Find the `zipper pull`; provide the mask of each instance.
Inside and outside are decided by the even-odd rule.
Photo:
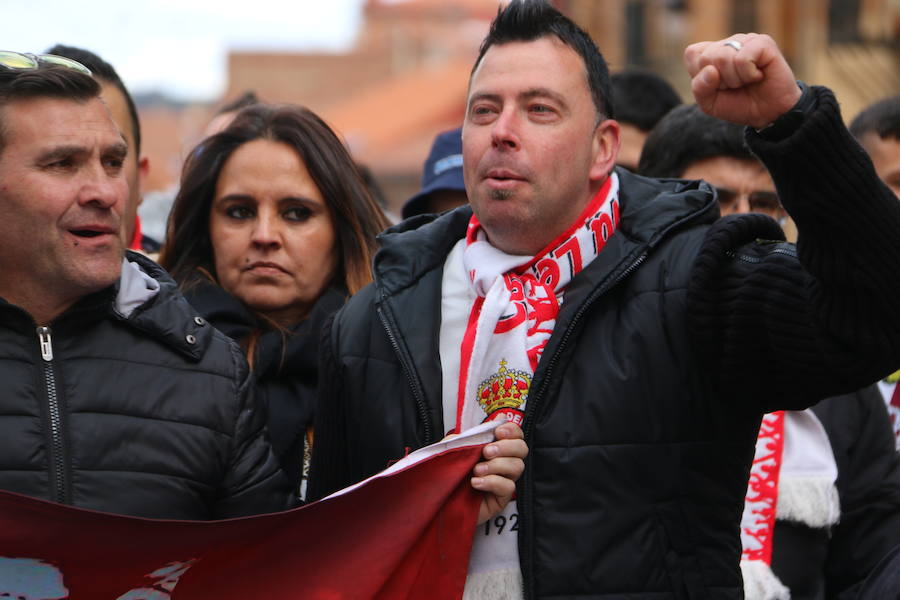
[[[53,359],[53,354],[51,338],[51,331],[49,327],[43,326],[37,328],[42,359],[48,362]]]

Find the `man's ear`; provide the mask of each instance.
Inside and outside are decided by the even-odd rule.
[[[618,122],[612,119],[606,119],[597,125],[594,132],[592,146],[593,160],[589,175],[590,181],[602,181],[612,170],[615,164],[620,144],[620,130]]]
[[[140,192],[138,196],[138,206],[142,203],[143,199],[144,185],[150,169],[150,162],[148,156],[141,156],[138,161],[138,167],[137,171],[138,177],[138,186]]]

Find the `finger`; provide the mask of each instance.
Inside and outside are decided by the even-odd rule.
[[[774,60],[778,58],[784,59],[774,39],[765,34],[746,34],[742,42],[745,56],[751,59],[758,69],[764,70]]]
[[[691,78],[695,77],[706,64],[701,64],[701,58],[706,48],[710,46],[713,42],[700,42],[689,45],[685,50],[683,57],[685,66]]]
[[[521,427],[512,422],[508,422],[497,427],[494,432],[495,436],[495,439],[513,439],[517,438],[521,439],[525,437]]]
[[[511,457],[500,457],[487,462],[481,462],[475,465],[473,469],[473,475],[480,477],[491,475],[498,475],[516,480],[520,477],[524,470],[524,462],[521,458]]]
[[[737,87],[741,87],[761,81],[764,76],[762,71],[753,60],[746,57],[736,57],[734,64],[736,77],[738,81]]]
[[[719,77],[718,90],[739,89],[742,85],[736,65],[738,59],[735,51],[731,48],[726,46],[725,49],[730,54],[725,54],[721,49],[713,59],[712,64],[716,67]]]
[[[744,34],[734,34],[726,38],[713,43],[705,50],[704,60],[716,67],[719,72],[720,78],[719,89],[737,89],[743,85],[739,75],[738,64],[747,60],[745,50],[743,46],[748,36]],[[733,42],[737,47],[728,44]]]
[[[474,489],[482,493],[482,500],[479,508],[478,525],[498,514],[506,507],[513,498],[516,491],[515,484],[507,478],[492,475],[487,477],[473,477],[470,482]]]
[[[743,46],[740,51],[735,54],[735,69],[742,86],[760,82],[764,77],[763,69],[767,62],[771,60],[767,53],[769,42],[774,43],[769,36],[762,36],[755,34],[743,35],[742,42]]]
[[[528,451],[527,444],[521,439],[506,439],[493,442],[485,446],[483,452],[484,458],[488,460],[503,456],[509,456],[523,458],[527,455]]]
[[[498,503],[503,506],[512,498],[516,491],[515,482],[508,478],[498,475],[488,475],[483,477],[471,477],[471,484],[473,488],[490,496],[495,496]]]
[[[744,48],[758,73],[750,73],[748,77],[754,77],[753,82],[766,80],[781,92],[792,92],[796,82],[793,71],[778,47],[777,43],[770,36],[763,34],[751,34]]]
[[[720,77],[717,69],[713,65],[708,65],[701,70],[697,75],[693,77],[691,82],[692,92],[698,105],[704,112],[709,113],[713,106],[719,89]]]

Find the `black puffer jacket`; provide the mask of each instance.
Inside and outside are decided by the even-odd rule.
[[[776,522],[773,537],[772,570],[790,590],[792,600],[823,600],[827,598],[853,599],[865,578],[900,541],[900,454],[895,451],[893,435],[882,395],[874,385],[852,394],[826,399],[811,408],[828,436],[838,472],[836,486],[840,501],[840,520],[834,527],[813,527],[807,524],[780,519]]]
[[[324,322],[345,303],[347,293],[343,290],[329,287],[318,299],[305,319],[288,331],[267,331],[258,336],[253,371],[256,398],[268,409],[268,431],[275,454],[292,485],[300,485],[305,446],[304,442],[308,429],[312,427],[318,381],[318,347]],[[201,278],[185,289],[185,297],[193,307],[215,327],[239,343],[243,343],[251,333],[259,327],[258,320],[242,303],[219,286]]]
[[[800,262],[793,245],[755,241],[782,237],[778,225],[759,214],[719,220],[714,196],[706,183],[650,180],[620,171],[622,222],[601,253],[567,288],[563,306],[530,388],[524,430],[530,453],[518,489],[518,541],[526,598],[741,598],[739,522],[761,413],[776,408],[802,408],[827,395],[854,390],[890,371],[900,355],[900,317],[891,301],[900,286],[900,209],[844,128],[833,95],[818,89],[820,107],[791,138],[776,145],[753,139],[755,148],[772,168],[782,200],[795,211],[801,229]],[[452,246],[464,236],[471,209],[464,207],[442,216],[412,219],[385,234],[375,262],[375,283],[355,296],[336,316],[323,350],[322,389],[312,476],[313,498],[377,472],[410,450],[435,441],[443,435],[439,349],[442,266]],[[830,212],[845,215],[847,199],[863,199],[850,224]],[[817,377],[796,378],[797,371]]]
[[[0,488],[90,509],[146,517],[184,519],[214,519],[287,509],[294,501],[264,434],[264,415],[254,409],[246,365],[239,347],[198,317],[176,289],[175,283],[157,264],[131,251],[127,257],[160,284],[156,295],[136,308],[129,308],[124,276],[116,286],[82,299],[50,324],[43,351],[36,324],[26,312],[3,301],[0,308]]]

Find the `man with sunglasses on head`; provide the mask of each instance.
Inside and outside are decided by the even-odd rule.
[[[841,580],[858,579],[870,569],[872,556],[885,556],[900,540],[900,459],[894,447],[890,420],[877,387],[872,385],[851,394],[828,398],[803,411],[785,411],[784,443],[786,448],[778,476],[777,509],[770,562],[758,560],[745,544],[741,565],[746,600],[766,600],[765,590],[789,595],[795,600],[821,598],[827,589],[841,589]],[[743,127],[706,115],[695,105],[678,107],[661,119],[649,134],[641,154],[638,173],[649,177],[704,180],[714,188],[721,215],[760,213],[782,222],[786,215],[765,165],[752,153],[745,140]],[[757,444],[756,462],[764,461],[765,445]],[[752,511],[752,500],[748,494],[744,512]]]
[[[282,510],[295,502],[264,435],[264,420],[249,394],[248,370],[239,348],[195,314],[163,270],[140,254],[125,251],[121,232],[129,191],[124,172],[130,148],[100,96],[102,88],[83,65],[61,57],[0,53],[0,295],[0,488],[74,506],[143,517],[182,519],[215,519]]]
[[[379,236],[382,247],[373,260],[374,281],[339,310],[320,348],[323,362],[311,485],[313,498],[371,474],[403,453],[484,419],[505,418],[520,422],[530,451],[515,496],[502,514],[476,530],[467,586],[470,598],[741,599],[739,522],[762,413],[810,406],[825,396],[851,391],[895,369],[900,358],[900,207],[844,127],[834,95],[825,88],[801,86],[771,37],[745,33],[690,46],[684,54],[695,98],[708,114],[744,125],[747,141],[773,174],[780,200],[802,228],[798,247],[785,243],[776,221],[758,213],[721,218],[709,184],[641,177],[615,166],[620,128],[609,107],[609,71],[593,40],[544,0],[511,0],[493,21],[470,76],[462,139],[463,169],[469,205],[435,216],[407,220]],[[764,514],[775,517],[768,482],[762,479]],[[842,591],[858,582],[854,573],[838,582]],[[783,439],[781,420],[771,426],[772,438]],[[766,540],[767,522],[753,531]],[[871,569],[880,557],[869,555],[865,566]]]
[[[77,47],[58,44],[47,50],[48,54],[64,57],[78,62],[88,68],[101,85],[101,97],[107,105],[116,124],[126,141],[129,155],[124,165],[125,178],[129,188],[129,194],[123,217],[123,240],[129,249],[141,251],[152,256],[159,252],[160,246],[158,241],[145,235],[142,230],[138,209],[142,201],[142,185],[148,174],[150,167],[148,156],[141,156],[141,128],[136,106],[130,94],[113,66],[94,53]]]

